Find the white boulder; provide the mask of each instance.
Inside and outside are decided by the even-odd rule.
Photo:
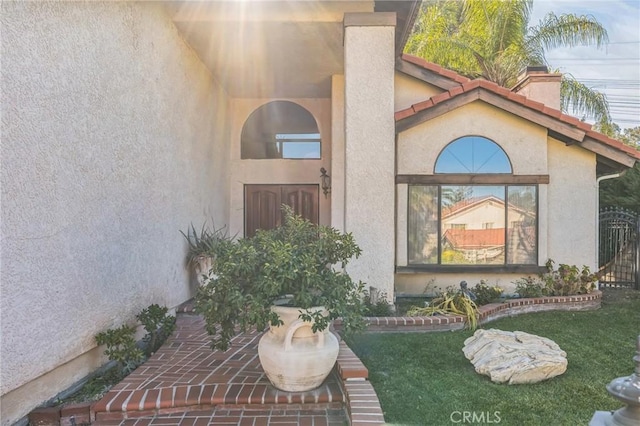
[[[477,330],[472,337],[465,340],[463,352],[475,367],[476,372],[489,376],[492,381],[498,383],[518,384],[539,382],[562,374],[566,371],[567,365],[566,353],[554,342],[550,339],[518,331],[512,332],[491,329],[487,330]]]

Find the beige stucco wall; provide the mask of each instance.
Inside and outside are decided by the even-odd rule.
[[[460,137],[470,135],[479,135],[493,140],[506,152],[511,162],[514,174],[542,174],[547,173],[546,129],[480,101],[475,101],[399,134],[398,144],[398,174],[433,174],[435,162],[440,152],[447,144]]]
[[[344,75],[333,75],[332,80],[331,114],[332,118],[331,181],[332,185],[331,192],[331,226],[343,232],[344,231],[345,211],[345,141],[344,118]]]
[[[231,235],[244,236],[244,184],[321,184],[320,170],[323,166],[331,176],[331,101],[327,99],[242,99],[235,98],[229,101],[230,107],[231,130],[229,141],[231,149],[230,156],[230,219],[229,219]],[[321,159],[261,159],[257,160],[241,159],[241,135],[243,126],[249,116],[259,107],[274,100],[284,100],[296,103],[309,111],[314,117],[320,130],[321,142]],[[319,203],[319,223],[325,225],[330,225],[331,217],[331,197],[325,197],[320,188]]]
[[[489,138],[501,146],[509,158],[514,174],[554,174],[556,166],[552,168],[550,164],[552,154],[548,152],[547,141],[547,132],[545,128],[486,104],[480,101],[476,101],[421,124],[401,133],[398,138],[398,174],[415,174],[432,175],[438,155],[447,144],[460,137],[468,135],[479,135]],[[516,274],[458,273],[420,273],[416,274],[395,274],[396,293],[418,294],[426,291],[431,294],[437,287],[457,286],[463,279],[473,286],[482,279],[511,291],[515,289],[512,281],[522,276]],[[408,184],[396,185],[397,197],[396,246],[397,266],[407,266],[407,198]],[[539,185],[539,212],[538,219],[540,229],[538,259],[541,266],[548,257],[547,251],[548,247],[557,246],[559,242],[547,243],[547,238],[551,238],[544,230],[548,228],[549,206],[547,185]],[[553,238],[564,238],[554,234]],[[564,192],[559,186],[556,191]],[[554,209],[560,208],[554,204]]]
[[[395,129],[393,117],[394,109],[394,57],[393,53],[395,28],[391,26],[354,26],[345,26],[345,230],[352,233],[362,252],[361,256],[350,264],[348,270],[353,278],[385,292],[390,298],[393,293],[395,197]],[[378,14],[370,14],[371,21],[375,21]]]
[[[399,111],[408,108],[417,103],[424,101],[437,94],[443,92],[443,90],[400,72],[395,72],[394,81],[394,105],[395,111]]]
[[[2,2],[2,54],[1,289],[1,361],[2,425],[13,423],[39,403],[72,384],[101,363],[100,350],[95,350],[94,334],[132,320],[139,311],[153,302],[173,307],[192,296],[184,261],[187,246],[179,232],[193,221],[198,227],[206,218],[220,224],[228,223],[227,194],[227,99],[206,68],[183,41],[161,5],[146,3],[6,2]]]
[[[596,154],[576,146],[568,146],[561,142],[550,138],[549,142],[548,157],[550,180],[548,187],[549,219],[546,231],[549,244],[548,257],[559,263],[581,266],[588,265],[592,271],[596,271],[597,263],[595,246],[596,242],[597,218]]]

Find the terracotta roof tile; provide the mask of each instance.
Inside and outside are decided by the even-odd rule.
[[[412,55],[402,54],[402,60],[409,62],[457,82],[461,83],[461,87],[456,87],[438,94],[425,101],[415,104],[410,108],[396,112],[395,117],[396,121],[400,121],[428,108],[458,96],[463,93],[478,89],[484,89],[503,97],[513,102],[530,108],[562,122],[585,131],[587,136],[627,154],[640,161],[640,151],[626,145],[601,133],[594,131],[588,123],[583,122],[556,109],[548,107],[541,103],[527,98],[521,94],[515,93],[490,81],[482,79],[471,80],[452,71]]]
[[[576,118],[563,113],[560,118],[563,121],[569,124],[573,125],[577,127],[581,121]]]
[[[430,107],[434,104],[433,98],[431,98],[427,100],[419,103],[418,104],[414,104],[412,108],[415,113]]]
[[[409,108],[395,112],[394,117],[395,120],[398,121],[408,117],[414,115],[416,111],[414,111],[413,107],[409,107]]]
[[[563,115],[561,111],[556,109],[545,106],[542,112],[548,115],[559,119]],[[518,96],[522,96],[520,95],[514,94],[514,95]]]
[[[577,127],[583,130],[587,131],[591,130],[592,126],[588,123],[583,121],[580,121],[577,125]]]
[[[402,59],[406,61],[414,64],[445,77],[462,84],[471,81],[470,79],[459,74],[455,72],[444,68],[436,64],[415,56],[406,54],[402,54]]]
[[[462,86],[464,91],[467,92],[477,88],[480,87],[480,80],[475,79],[477,80],[472,80]]]
[[[515,101],[519,103],[524,103],[524,102],[526,99],[527,98],[523,95],[513,92],[510,91],[508,95],[507,94],[508,99]]]
[[[453,97],[465,91],[462,86],[458,87],[455,87],[451,89],[448,91],[451,97]]]
[[[607,136],[593,130],[589,130],[586,134],[590,137],[605,143],[615,148],[625,152],[640,161],[640,151],[637,150],[617,140],[610,138]]]
[[[512,93],[511,91],[501,86],[497,86],[496,90],[498,94],[508,97],[510,93]]]
[[[541,111],[543,111],[544,106],[546,106],[543,103],[539,102],[526,98],[525,97],[524,104],[527,106],[534,109]]]
[[[446,91],[431,97],[430,99],[433,103],[434,105],[444,101],[451,98],[450,92]]]

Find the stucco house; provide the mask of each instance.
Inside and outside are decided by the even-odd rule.
[[[441,287],[482,280],[508,287],[513,279],[538,271],[548,258],[565,263],[596,267],[597,179],[633,166],[639,154],[559,111],[559,76],[542,71],[526,74],[515,88],[503,88],[483,80],[471,80],[402,52],[419,6],[419,1],[173,1],[161,2],[37,2],[5,1],[1,3],[2,44],[1,297],[1,398],[3,426],[16,422],[35,406],[67,388],[106,361],[93,339],[96,333],[132,320],[137,312],[155,302],[173,308],[193,296],[195,284],[185,264],[186,244],[179,230],[208,221],[242,237],[279,223],[279,205],[286,203],[311,220],[352,233],[364,252],[349,273],[389,295],[422,293],[429,282]]]

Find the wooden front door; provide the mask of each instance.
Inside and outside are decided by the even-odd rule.
[[[272,229],[282,224],[281,204],[285,204],[291,207],[295,214],[299,215],[313,223],[318,224],[318,211],[319,189],[318,185],[245,185],[245,237],[250,237],[254,235],[257,229]]]

